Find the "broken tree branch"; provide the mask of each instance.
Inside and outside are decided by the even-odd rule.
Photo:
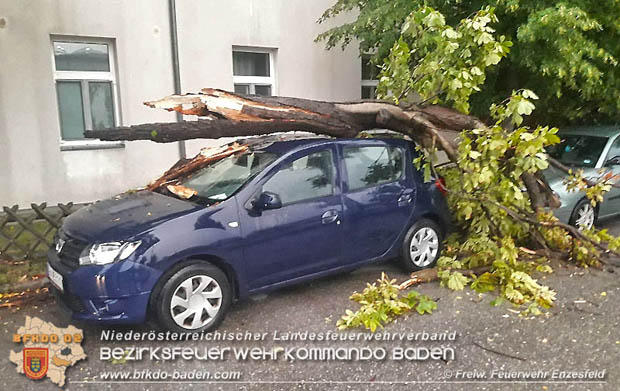
[[[153,191],[164,185],[178,180],[178,179],[186,177],[196,172],[200,169],[207,166],[211,163],[231,155],[247,151],[249,146],[245,145],[240,145],[235,143],[231,145],[227,145],[215,148],[205,148],[194,158],[173,167],[167,171],[160,177],[147,186],[148,190]]]
[[[409,279],[404,281],[399,285],[399,289],[402,290],[406,289],[412,286],[417,285],[422,283],[431,282],[439,279],[437,267],[429,269],[425,269],[415,272],[411,274]],[[464,275],[472,277],[490,270],[492,266],[489,265],[471,269],[459,269],[453,271],[455,272],[459,272]]]
[[[305,131],[340,138],[353,138],[362,131],[377,128],[387,128],[409,136],[418,144],[425,147],[439,146],[453,163],[458,160],[458,145],[455,139],[462,130],[486,127],[482,121],[449,108],[436,105],[421,106],[415,105],[404,108],[389,102],[378,101],[326,102],[306,99],[282,97],[247,96],[217,89],[206,88],[195,94],[175,95],[144,103],[148,106],[201,117],[198,121],[188,121],[165,124],[161,123],[136,125],[111,129],[85,132],[86,137],[112,141],[125,140],[151,140],[157,142],[168,142],[200,138],[213,138],[260,135],[291,131]],[[542,177],[525,173],[523,177],[529,195],[535,208],[559,205],[559,201]]]
[[[405,110],[389,102],[373,101],[362,101],[337,103],[295,98],[247,96],[215,89],[203,89],[199,94],[174,95],[158,100],[144,103],[149,107],[160,108],[188,115],[197,115],[204,118],[197,121],[186,121],[178,123],[164,123],[146,124],[85,132],[86,137],[112,141],[125,140],[151,140],[157,142],[170,142],[198,138],[214,138],[258,135],[296,130],[305,131],[336,137],[354,137],[363,130],[385,127],[382,121],[393,121],[400,124],[402,132],[417,140],[424,138],[428,141],[442,131],[459,132],[480,121],[447,108],[432,106]]]

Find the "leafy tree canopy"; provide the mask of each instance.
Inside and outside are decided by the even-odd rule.
[[[401,62],[398,67],[383,76],[394,76],[394,71],[407,73],[410,79],[396,78],[402,85],[384,85],[383,93],[388,88],[401,93],[413,89],[436,102],[449,101],[459,109],[483,117],[488,116],[488,107],[493,103],[501,102],[515,90],[525,88],[533,91],[541,98],[537,103],[538,110],[529,121],[562,125],[570,123],[617,122],[620,109],[620,39],[620,4],[615,0],[473,0],[338,0],[335,5],[325,11],[319,23],[350,10],[358,16],[354,21],[328,30],[316,39],[326,41],[327,47],[345,46],[356,40],[362,53],[371,53],[375,64],[382,65],[389,56],[398,54]],[[473,40],[485,47],[481,57],[475,58],[469,45],[459,45]],[[484,75],[479,71],[481,62],[487,65],[498,64]],[[431,72],[444,69],[444,81],[438,82]],[[472,90],[458,88],[461,83],[473,84]],[[443,46],[442,36],[451,41],[451,45]],[[433,34],[420,34],[420,29],[432,30]],[[512,54],[499,63],[509,50]],[[462,21],[468,21],[473,24],[465,27]],[[409,75],[405,65],[412,69]],[[426,41],[420,43],[421,35]]]
[[[374,53],[374,63],[380,65],[378,96],[414,109],[430,104],[442,103],[486,119],[461,132],[456,150],[447,154],[453,164],[434,168],[435,145],[418,147],[425,154],[414,161],[429,177],[432,171],[445,179],[448,199],[458,230],[446,239],[436,270],[442,285],[454,290],[469,288],[481,293],[493,291],[500,293],[495,303],[505,300],[522,309],[523,315],[535,315],[554,304],[555,292],[534,278],[535,274],[551,272],[550,259],[560,259],[584,266],[599,265],[608,254],[620,255],[620,239],[598,229],[580,230],[560,222],[543,206],[552,206],[552,202],[540,202],[538,189],[551,160],[544,149],[560,141],[556,129],[538,123],[562,124],[578,121],[613,120],[619,109],[620,89],[616,59],[620,48],[616,39],[620,9],[615,1],[545,1],[493,0],[489,1],[429,0],[425,1],[340,0],[322,16],[320,22],[346,11],[357,11],[356,21],[329,30],[316,39],[327,39],[327,46],[346,45],[357,38],[362,53]],[[406,297],[391,294],[398,288],[385,278],[351,298],[360,304],[360,310],[348,312],[338,323],[341,328],[363,326],[371,329],[381,327],[404,308],[408,310]],[[565,181],[569,190],[581,191],[594,206],[611,187],[610,175],[603,175],[595,184],[586,180],[582,171],[567,170],[570,176]],[[374,295],[374,287],[383,293]],[[378,301],[372,297],[391,298]],[[535,101],[539,108],[534,115]]]

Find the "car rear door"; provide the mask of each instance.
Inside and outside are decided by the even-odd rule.
[[[402,143],[394,144],[378,140],[352,142],[341,146],[343,178],[343,200],[344,210],[343,223],[346,248],[342,251],[347,263],[355,263],[384,255],[395,243],[407,226],[411,218],[415,204],[416,188],[413,178],[413,169],[410,163],[412,158],[409,151]]]
[[[280,164],[259,185],[254,197],[263,192],[277,193],[283,203],[281,208],[257,212],[247,207],[241,210],[241,221],[244,233],[244,251],[250,290],[301,277],[338,266],[341,261],[342,231],[341,219],[342,209],[341,194],[336,163],[335,148],[331,145],[324,145],[296,153]]]
[[[620,213],[620,188],[613,187],[605,194],[604,199],[599,208],[599,217]],[[620,185],[620,165],[607,163],[611,161],[611,158],[620,157],[620,136],[617,136],[615,140],[612,143],[604,161],[604,168],[605,172],[610,172],[614,177],[612,180],[613,183]]]

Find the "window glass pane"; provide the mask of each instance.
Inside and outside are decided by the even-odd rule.
[[[362,86],[361,95],[362,99],[375,99],[376,97],[376,87],[372,86]]]
[[[379,68],[370,62],[372,56],[368,55],[362,55],[361,60],[361,66],[362,80],[378,80]]]
[[[267,96],[271,96],[271,86],[269,85],[255,85],[255,93],[256,95]]]
[[[233,51],[233,75],[238,76],[270,76],[269,53],[258,53],[237,51]]]
[[[331,152],[326,150],[305,156],[294,161],[283,168],[267,181],[263,187],[263,191],[268,191],[279,195],[283,204],[287,204],[313,198],[331,195],[333,192],[333,168]]]
[[[602,153],[608,141],[607,137],[580,135],[561,135],[562,141],[548,148],[548,153],[554,158],[566,165],[573,166],[577,166],[594,167]]]
[[[234,90],[236,93],[245,94],[249,94],[250,92],[249,85],[247,84],[235,84],[234,86]]]
[[[269,153],[259,152],[236,155],[232,155],[215,162],[200,170],[188,178],[180,181],[183,186],[196,190],[198,198],[202,198],[210,202],[221,201],[230,197],[246,183],[276,159],[277,155]]]
[[[57,81],[57,91],[62,140],[76,140],[84,138],[84,122],[81,83],[72,81]]]
[[[620,156],[620,137],[618,137],[613,143],[608,153],[606,160],[608,160],[612,158]]]
[[[54,53],[56,70],[63,71],[110,71],[108,45],[104,44],[81,43],[65,42],[54,42]]]
[[[349,147],[344,149],[344,158],[348,176],[349,190],[354,190],[376,185],[395,181],[400,178],[403,171],[403,153],[400,148],[388,147],[372,147]]]
[[[112,91],[112,82],[92,82],[89,83],[89,92],[91,116],[93,129],[97,129],[110,128],[114,126],[114,111]]]

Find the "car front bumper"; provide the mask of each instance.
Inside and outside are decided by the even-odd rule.
[[[160,272],[135,262],[125,261],[103,266],[82,266],[75,268],[69,267],[62,262],[54,250],[50,250],[47,255],[49,265],[62,276],[62,290],[52,284],[51,290],[62,308],[71,314],[72,319],[83,321],[90,321],[108,324],[130,324],[141,323],[145,321],[151,292],[159,276]]]

